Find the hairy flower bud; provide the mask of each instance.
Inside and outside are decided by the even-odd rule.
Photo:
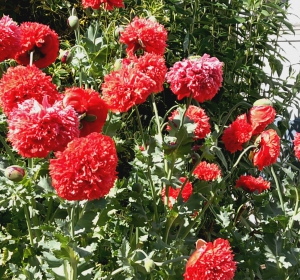
[[[61,58],[61,62],[64,63],[68,64],[72,61],[73,57],[73,53],[69,51],[65,51],[62,57]]]
[[[74,30],[78,28],[79,26],[79,20],[77,16],[73,15],[72,15],[68,18],[67,22],[71,29]]]
[[[5,177],[14,182],[18,182],[22,181],[25,175],[25,170],[21,167],[17,165],[13,165],[8,167],[7,167],[4,172]]]

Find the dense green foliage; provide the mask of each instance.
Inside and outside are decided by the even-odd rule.
[[[188,124],[180,123],[177,139],[183,140],[183,144],[174,149],[164,143],[153,114],[155,107],[152,99],[138,106],[141,122],[146,138],[142,134],[136,117],[137,108],[123,114],[110,114],[103,133],[114,138],[119,155],[118,178],[115,187],[107,198],[95,201],[67,202],[58,197],[52,187],[48,173],[48,159],[25,160],[12,151],[5,139],[7,125],[5,118],[1,116],[2,168],[16,163],[26,168],[28,174],[21,183],[15,183],[0,177],[0,248],[1,256],[0,279],[115,279],[182,279],[186,260],[195,248],[195,242],[199,237],[208,241],[221,237],[229,240],[238,263],[238,268],[234,279],[250,279],[295,280],[300,278],[300,258],[299,165],[292,148],[291,139],[286,137],[290,127],[289,106],[299,103],[300,76],[290,67],[290,77],[281,78],[284,58],[278,42],[282,32],[293,33],[293,28],[287,20],[288,1],[248,0],[193,1],[181,0],[124,0],[125,8],[111,11],[83,9],[79,1],[43,0],[30,0],[12,4],[9,0],[0,5],[0,12],[8,14],[20,23],[28,20],[48,24],[61,36],[61,50],[71,50],[74,56],[71,64],[63,64],[60,59],[43,71],[50,75],[60,90],[75,85],[99,90],[104,76],[112,70],[116,60],[126,56],[124,48],[119,42],[119,30],[123,28],[136,16],[145,17],[154,16],[168,31],[168,45],[165,57],[168,67],[188,56],[209,54],[224,62],[223,86],[214,99],[201,105],[210,117],[213,133],[203,141],[194,142],[191,138],[186,139]],[[270,125],[281,137],[281,153],[277,163],[259,172],[250,161],[246,152],[232,154],[226,151],[220,137],[225,127],[239,115],[246,112],[254,101],[264,97],[271,99],[279,117],[277,123]],[[189,176],[195,160],[201,158],[218,163],[222,169],[223,180],[211,182],[195,181],[194,193],[187,203],[180,202],[171,210],[163,204],[160,195],[162,185],[176,185],[180,176]],[[271,190],[258,195],[234,188],[237,178],[245,173],[263,177],[271,183]],[[155,97],[160,123],[166,123],[166,112],[177,103],[185,107],[185,101],[178,102],[166,83],[164,91]],[[80,22],[79,31],[74,32],[67,28],[66,20],[75,6]],[[7,61],[1,64],[2,74],[13,62]],[[145,139],[149,147],[145,153],[139,149]],[[150,259],[155,263],[150,268],[144,264]],[[194,218],[193,213],[196,208],[199,212],[198,218]],[[192,145],[199,145],[199,150],[191,150]],[[266,67],[271,67],[271,75],[265,72]],[[35,238],[30,242],[27,234]]]

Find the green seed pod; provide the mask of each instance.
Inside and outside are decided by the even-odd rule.
[[[8,167],[7,167],[4,172],[5,177],[14,182],[18,182],[22,181],[25,175],[25,170],[21,167],[17,165],[13,165]]]
[[[68,18],[67,22],[71,29],[74,30],[78,28],[79,26],[79,20],[77,16],[73,15],[72,15]]]
[[[273,104],[272,101],[268,100],[270,99],[262,98],[264,99],[260,99],[254,102],[253,105],[254,106],[272,106],[273,108]]]

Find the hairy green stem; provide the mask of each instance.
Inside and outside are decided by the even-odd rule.
[[[277,177],[274,171],[273,166],[271,166],[271,172],[275,182],[276,187],[280,202],[281,206],[283,212],[285,212],[285,210],[283,198],[282,191],[279,184]]]
[[[31,222],[29,213],[28,209],[26,205],[23,206],[26,222],[28,231],[30,242],[30,243],[33,247],[34,244],[33,239],[33,234],[31,226]]]
[[[288,225],[288,229],[292,229],[293,228],[294,220],[295,222],[294,217],[297,215],[299,206],[299,194],[296,186],[294,189],[295,190],[296,198],[294,210],[293,216],[291,217]]]

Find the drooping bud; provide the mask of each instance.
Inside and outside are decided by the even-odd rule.
[[[13,165],[8,167],[7,167],[4,172],[5,177],[14,182],[18,182],[22,181],[25,175],[25,170],[21,167],[17,165]]]
[[[71,29],[74,30],[78,28],[79,26],[79,20],[77,16],[73,15],[72,15],[68,18],[67,22]]]
[[[73,53],[69,51],[65,51],[62,57],[61,58],[61,62],[64,63],[68,64],[72,61],[73,57]]]
[[[271,100],[264,98],[262,99],[260,99],[258,100],[253,103],[253,106],[272,106],[273,108],[273,104]]]

